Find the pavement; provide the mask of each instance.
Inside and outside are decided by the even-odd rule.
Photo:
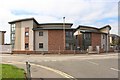
[[[26,70],[26,66],[25,63],[26,61],[30,62],[31,66],[31,74],[32,78],[71,78],[69,79],[74,78],[118,78],[118,72],[120,72],[120,70],[118,68],[118,53],[105,53],[103,54],[92,54],[88,55],[84,54],[70,55],[34,55],[16,54],[12,55],[8,54],[0,54],[0,55],[2,58],[2,63],[6,63],[11,64],[24,69]]]
[[[31,77],[34,78],[64,78],[62,76],[57,74],[52,71],[45,69],[33,64],[32,63],[30,68],[31,70]],[[14,65],[20,68],[25,69],[26,73],[27,72],[26,68],[26,64],[22,62],[10,61],[12,62],[4,62],[2,63]],[[52,73],[52,74],[51,75],[51,73]],[[46,77],[46,75],[47,75],[47,76]]]

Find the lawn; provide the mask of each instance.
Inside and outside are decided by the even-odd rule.
[[[6,80],[7,77],[8,80],[12,79],[13,80],[25,80],[25,78],[24,71],[25,73],[24,69],[17,68],[17,67],[12,65],[6,64],[2,64],[2,80]]]

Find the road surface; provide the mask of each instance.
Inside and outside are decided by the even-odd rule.
[[[32,78],[118,78],[118,72],[120,72],[120,70],[118,68],[118,54],[116,53],[107,53],[103,54],[92,54],[88,55],[84,54],[74,55],[29,55],[19,54],[21,55],[16,54],[12,55],[8,54],[1,54],[2,58],[2,62],[5,63],[9,63],[25,69],[25,63],[26,61],[30,62],[31,66],[31,70]]]

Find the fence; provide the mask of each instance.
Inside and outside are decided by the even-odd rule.
[[[12,46],[10,45],[0,45],[0,53],[11,53],[12,51]]]

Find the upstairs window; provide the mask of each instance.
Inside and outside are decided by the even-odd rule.
[[[73,36],[73,32],[70,32],[70,36]]]
[[[69,31],[66,31],[66,37],[72,38],[73,36],[73,32]]]
[[[29,32],[25,32],[25,36],[29,36]]]
[[[15,32],[15,24],[11,24],[11,31],[14,32]]]
[[[39,36],[43,36],[43,32],[41,30],[39,33]]]
[[[69,37],[69,32],[66,32],[66,37]]]

